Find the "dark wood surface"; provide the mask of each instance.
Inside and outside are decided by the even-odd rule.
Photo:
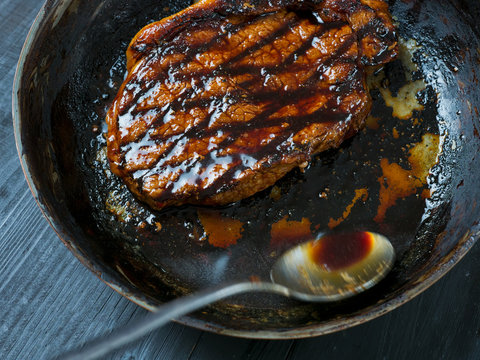
[[[41,4],[40,0],[0,0],[0,110],[0,159],[2,166],[0,177],[0,359],[47,359],[115,327],[125,324],[132,318],[143,315],[145,311],[123,298],[105,285],[78,262],[59,240],[40,213],[24,179],[15,148],[11,112],[11,91],[16,64],[23,42]],[[480,359],[480,260],[480,246],[478,243],[464,260],[439,282],[427,291],[399,309],[366,324],[338,333],[316,338],[292,341],[259,341],[226,337],[200,331],[172,323],[147,337],[111,355],[109,359]]]

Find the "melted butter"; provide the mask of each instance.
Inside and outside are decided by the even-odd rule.
[[[237,240],[241,238],[243,230],[243,223],[240,221],[235,219],[224,217],[219,213],[215,211],[206,211],[198,210],[198,216],[208,237],[208,242],[215,247],[226,248],[237,243]]]
[[[355,204],[360,200],[364,202],[367,200],[368,196],[368,190],[367,188],[364,188],[360,189],[356,189],[355,191],[355,195],[352,201],[346,208],[341,217],[337,219],[330,218],[328,225],[329,228],[332,229],[336,227],[346,220],[350,214]]]
[[[407,40],[400,37],[399,42],[399,58],[406,69],[406,76],[409,81],[413,80],[412,79],[412,73],[419,70],[417,64],[413,60],[413,54],[417,51],[421,49],[421,48],[414,39],[409,39]]]
[[[397,118],[404,120],[410,119],[413,115],[413,111],[423,111],[424,107],[417,98],[418,93],[426,89],[426,82],[422,79],[413,81],[412,74],[419,70],[417,65],[413,60],[414,53],[420,49],[415,40],[411,39],[407,40],[399,38],[399,59],[403,64],[405,71],[405,76],[407,83],[399,89],[395,97],[390,90],[382,84],[385,79],[385,73],[382,71],[375,75],[370,75],[368,78],[369,88],[378,88],[387,106],[392,108],[392,115]]]
[[[429,173],[431,168],[437,163],[439,154],[441,149],[440,144],[440,136],[438,135],[427,133],[422,138],[422,142],[413,147],[410,151],[409,161],[412,167],[412,171],[416,177],[420,178],[425,185],[426,183],[426,179]]]
[[[415,110],[420,111],[424,110],[424,106],[420,104],[417,98],[417,94],[421,91],[427,89],[424,80],[418,80],[408,83],[399,89],[397,96],[392,95],[389,89],[379,88],[381,94],[387,106],[391,107],[393,111],[392,114],[395,117],[403,120],[407,120],[411,118]]]
[[[377,216],[373,219],[377,222],[383,222],[388,209],[396,204],[397,200],[405,198],[416,193],[418,189],[423,188],[427,183],[427,178],[432,167],[437,163],[439,154],[441,150],[439,135],[429,134],[425,134],[421,142],[417,144],[409,151],[410,155],[408,159],[411,169],[408,170],[395,163],[390,163],[388,159],[383,158],[380,163],[383,174],[378,179],[380,186],[380,194],[379,196],[380,204],[377,210]],[[426,192],[422,191],[422,197],[431,196],[430,191]]]
[[[311,229],[311,221],[307,218],[303,218],[299,221],[288,220],[288,216],[285,216],[279,221],[273,224],[271,228],[271,241],[270,243],[272,247],[281,247],[287,245],[294,245],[298,243],[303,242],[307,240],[311,240],[312,236]]]

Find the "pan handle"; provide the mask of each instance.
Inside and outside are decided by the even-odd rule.
[[[267,292],[274,293],[285,296],[291,296],[289,289],[279,285],[267,282],[252,282],[238,282],[225,284],[198,292],[189,296],[178,298],[159,307],[152,313],[142,318],[133,321],[123,327],[114,330],[109,334],[88,342],[79,348],[57,356],[56,359],[69,360],[80,360],[97,359],[118,348],[140,338],[152,331],[166,324],[171,320],[182,316],[225,298],[235,295],[247,292]]]

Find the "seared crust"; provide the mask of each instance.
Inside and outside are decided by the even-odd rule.
[[[372,105],[365,84],[365,67],[387,63],[397,55],[397,44],[394,28],[385,2],[378,0],[257,0],[248,2],[235,0],[204,0],[177,14],[144,27],[132,41],[127,51],[127,77],[108,113],[108,156],[113,172],[124,179],[131,191],[154,208],[190,203],[220,205],[240,200],[268,187],[294,168],[310,160],[313,154],[338,146],[361,128]]]

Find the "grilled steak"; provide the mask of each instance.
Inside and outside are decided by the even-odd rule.
[[[108,131],[108,156],[112,171],[123,179],[131,191],[155,209],[188,203],[211,205],[227,204],[247,197],[270,186],[294,168],[305,166],[314,154],[338,146],[361,128],[371,106],[365,80],[365,67],[387,63],[397,55],[397,43],[394,27],[385,2],[380,0],[204,0],[179,13],[143,28],[132,41],[127,51],[127,76],[107,115]]]

